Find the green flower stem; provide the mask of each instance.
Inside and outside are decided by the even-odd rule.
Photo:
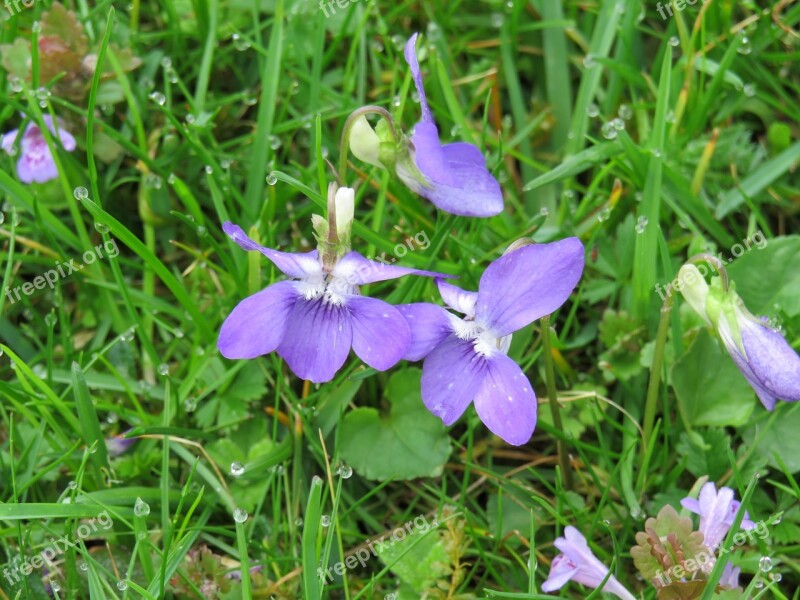
[[[552,348],[550,334],[550,315],[541,318],[543,346],[546,374],[546,382],[550,408],[554,427],[561,433],[561,437],[557,440],[557,449],[564,485],[567,490],[572,489],[572,472],[564,440],[564,433],[557,396],[554,364],[552,356]]]
[[[715,269],[719,277],[720,277],[723,289],[726,293],[729,289],[729,281],[726,269],[724,268],[724,264],[720,259],[713,255],[704,253],[698,254],[691,257],[687,260],[687,264],[695,264],[705,262],[711,264]]]
[[[643,460],[646,453],[652,433],[655,419],[656,407],[661,379],[661,374],[670,316],[674,301],[673,293],[669,293],[662,304],[652,365],[651,367],[646,399],[643,426],[643,442],[641,455]]]
[[[346,177],[349,148],[349,144],[350,132],[356,120],[362,116],[369,114],[377,114],[387,121],[394,140],[398,142],[398,135],[392,115],[385,109],[381,107],[372,105],[367,105],[352,112],[346,121],[343,129],[340,144],[339,163],[338,176],[340,185],[346,185]]]

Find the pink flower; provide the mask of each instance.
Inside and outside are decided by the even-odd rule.
[[[569,526],[565,528],[564,537],[558,537],[553,544],[563,553],[553,559],[548,579],[541,586],[542,591],[547,592],[556,591],[565,585],[570,579],[590,588],[595,589],[601,584],[610,571],[591,551],[584,536],[574,527]],[[603,590],[614,595],[623,600],[635,600],[634,596],[611,574],[604,585]]]
[[[716,485],[712,482],[708,482],[701,488],[698,499],[690,498],[681,499],[681,505],[690,511],[701,516],[699,530],[704,536],[704,543],[712,550],[716,549],[725,537],[733,523],[741,503],[734,499],[734,491],[727,487],[721,487],[717,492]],[[755,524],[745,511],[741,524],[741,529],[748,530],[754,528]]]
[[[30,122],[22,135],[20,142],[20,157],[17,163],[17,172],[20,180],[24,183],[43,183],[58,177],[58,171],[54,159],[41,130],[37,124]],[[64,149],[70,152],[74,150],[76,146],[75,138],[59,124],[57,132],[52,119],[49,115],[44,115],[43,119],[49,130],[59,138]],[[14,153],[14,143],[18,136],[18,130],[13,130],[3,135],[0,144],[5,151],[10,155]]]

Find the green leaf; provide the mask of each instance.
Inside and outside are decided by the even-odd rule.
[[[66,9],[60,2],[54,2],[49,10],[42,14],[41,23],[41,37],[54,37],[64,42],[70,51],[81,57],[86,55],[88,48],[88,41],[83,28],[75,13]]]
[[[679,455],[685,457],[687,470],[697,477],[706,476],[711,480],[716,480],[722,477],[730,467],[728,456],[723,452],[718,452],[717,449],[732,447],[730,437],[721,429],[712,428],[702,431],[696,430],[690,433],[685,432],[681,434],[677,449]]]
[[[750,311],[758,315],[764,315],[775,311],[775,304],[790,317],[800,316],[800,269],[796,268],[800,260],[800,236],[783,237],[767,240],[756,234],[749,239],[750,250],[745,252],[727,267],[728,275],[736,284],[736,290],[745,302]],[[740,246],[746,250],[747,241]]]
[[[6,44],[0,45],[0,63],[5,70],[17,77],[21,79],[27,79],[31,68],[31,46],[29,41],[22,38],[16,38],[12,44]]]
[[[415,535],[408,535],[395,542],[394,533],[386,539],[384,545],[376,544],[377,553],[380,558],[401,581],[411,587],[418,593],[424,592],[435,586],[437,580],[447,577],[451,571],[449,557],[443,536],[437,532],[431,533],[420,539],[420,533],[412,530]],[[394,532],[401,531],[405,534],[405,530],[399,527]]]
[[[382,416],[375,408],[358,408],[345,416],[340,434],[342,458],[360,474],[369,479],[382,481],[389,479],[412,479],[420,477],[435,477],[440,475],[451,450],[445,425],[425,408],[420,395],[421,369],[411,368],[397,372],[390,378],[385,395],[391,406],[390,414]]]
[[[740,426],[745,424],[755,408],[755,394],[728,354],[720,346],[716,339],[711,337],[707,329],[703,329],[699,333],[686,354],[675,363],[671,371],[671,380],[678,400],[682,405],[689,423],[695,426]]]
[[[781,468],[775,458],[776,453],[781,459],[790,473],[800,472],[800,438],[796,433],[800,427],[800,405],[792,403],[779,402],[775,410],[775,414],[771,417],[768,431],[763,430],[766,426],[762,423],[756,424],[747,429],[743,434],[743,438],[751,445],[756,442],[754,453],[766,460],[768,464],[779,470]]]

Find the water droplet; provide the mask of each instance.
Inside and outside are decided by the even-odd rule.
[[[183,406],[186,413],[191,413],[195,411],[197,407],[197,400],[193,397],[189,397],[184,400]]]
[[[641,202],[643,199],[643,192],[639,191],[638,191],[634,194],[634,198],[636,202]]]
[[[756,589],[760,589],[763,588],[765,584],[764,581],[759,578],[760,579],[756,579],[753,583],[753,585]]]
[[[659,158],[663,155],[662,154],[661,150],[657,148],[653,148],[651,151],[651,153],[655,158]]]
[[[230,472],[232,476],[236,477],[240,477],[245,471],[245,467],[239,462],[232,462],[230,466]]]
[[[251,46],[250,42],[237,33],[232,33],[231,39],[236,50],[241,51],[248,50]]]
[[[89,195],[87,188],[83,187],[76,187],[73,192],[74,198],[78,200],[87,199]]]
[[[145,517],[149,515],[151,510],[149,505],[139,497],[137,497],[134,507],[134,515],[140,517]]]
[[[618,110],[618,116],[625,120],[630,120],[633,116],[633,111],[630,106],[626,104],[621,104]]]
[[[137,533],[137,540],[142,541],[143,541],[147,538],[147,534],[145,531],[141,531]]]
[[[212,175],[213,173],[213,167],[210,165],[205,165],[204,170],[207,175]]]
[[[149,99],[151,100],[160,106],[164,106],[166,102],[166,97],[163,93],[156,91],[149,94]]]
[[[129,329],[121,335],[121,339],[126,342],[129,342],[133,340],[135,335],[134,330],[132,327],[131,329]]]
[[[99,222],[95,222],[95,230],[102,234],[110,232],[109,231],[109,227],[106,225]]]
[[[644,232],[646,227],[648,223],[648,219],[644,216],[640,216],[637,221],[635,228],[636,233],[640,234]]]
[[[13,146],[8,147],[7,154],[12,157],[17,155],[19,151],[18,147],[15,145],[11,145]]]
[[[278,136],[272,135],[269,136],[270,147],[271,149],[276,150],[280,148],[282,144],[281,140]]]
[[[765,573],[769,572],[773,567],[773,562],[770,556],[762,556],[759,561],[759,570]]]
[[[680,39],[676,36],[672,36],[669,40],[669,44],[673,47],[677,47],[680,43]]]
[[[68,489],[72,490],[76,490],[78,486],[77,482],[75,481],[70,481],[68,484]]]
[[[382,42],[378,39],[374,39],[370,41],[370,47],[373,52],[378,53],[382,53],[384,50],[384,46]]]
[[[738,53],[742,55],[749,55],[752,51],[752,46],[749,39],[746,35],[742,35],[740,44],[737,50]]]
[[[116,586],[119,591],[123,591],[127,590],[128,586],[127,582],[124,580],[119,580],[116,585]]]
[[[190,114],[187,114],[185,118],[185,122],[189,125],[195,124],[196,118],[193,114],[189,113]]]
[[[675,115],[674,111],[670,110],[665,114],[665,121],[668,123],[675,123],[676,118]]]
[[[159,374],[163,376],[165,376],[169,374],[169,368],[167,364],[163,363],[159,365],[157,369]]]
[[[1,212],[0,213],[0,226],[5,220],[5,214]]]
[[[592,54],[587,54],[584,58],[582,62],[583,62],[583,66],[588,69],[595,67],[597,63],[595,59]]]
[[[781,573],[771,573],[770,575],[770,579],[774,582],[778,583],[782,580],[782,576]]]
[[[353,473],[353,469],[348,464],[342,463],[337,470],[337,474],[343,479],[347,479],[351,477]]]
[[[170,185],[174,185],[177,180],[177,177],[172,173],[170,173],[167,179],[167,183]]]
[[[9,79],[10,88],[12,92],[17,93],[21,92],[23,89],[23,83],[18,77],[12,76]]]
[[[301,517],[297,517],[294,522],[295,526],[300,527],[303,525],[303,520]]]
[[[491,14],[491,24],[493,27],[498,29],[501,28],[504,22],[504,14],[497,12]]]
[[[597,218],[599,222],[603,222],[608,220],[610,217],[611,213],[611,209],[607,207],[605,207],[598,212]]]
[[[87,572],[88,570],[88,565],[86,562],[82,561],[78,564],[79,571],[80,570],[83,572]]]
[[[782,513],[780,513],[774,517],[772,521],[772,524],[776,525],[781,523],[782,519]],[[0,351],[0,356],[2,353],[2,351]]]
[[[266,177],[266,181],[268,185],[274,185],[277,183],[278,179],[274,172],[270,172],[268,176]]]
[[[540,215],[546,217],[549,215],[549,209],[546,207],[542,207],[540,210]]]
[[[755,96],[756,92],[757,89],[755,85],[751,83],[750,83],[743,85],[743,92],[746,97],[751,97]]]
[[[586,111],[587,115],[591,118],[595,118],[599,116],[600,112],[598,105],[594,103],[591,103],[587,106]]]
[[[393,592],[390,592],[384,596],[384,600],[396,600],[397,596],[397,594]]]
[[[399,95],[395,95],[393,98],[392,102],[392,106],[395,107],[399,107],[401,104],[401,99]]]
[[[61,586],[60,585],[57,581],[51,579],[50,584],[51,588],[53,592],[57,592],[61,590]]]
[[[321,523],[322,527],[329,527],[331,523],[331,517],[328,515],[322,515],[321,518]]]
[[[153,173],[147,173],[144,178],[144,183],[145,187],[152,189],[161,189],[163,182],[161,177]]]
[[[38,21],[34,21],[31,26],[31,31],[35,33],[39,33],[41,30],[41,23]]]
[[[607,122],[602,125],[601,129],[601,133],[605,139],[612,140],[616,138],[618,134],[618,131],[612,122]]]
[[[236,508],[233,512],[233,517],[235,522],[240,524],[246,522],[248,518],[249,514],[245,510],[240,508]]]
[[[575,196],[575,194],[574,190],[565,190],[562,194],[564,198],[568,200],[572,200]]]
[[[610,122],[617,131],[622,131],[625,129],[625,125],[624,121],[620,118],[615,118]]]

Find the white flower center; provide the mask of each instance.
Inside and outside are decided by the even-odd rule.
[[[331,276],[321,276],[300,280],[296,282],[297,289],[303,296],[307,300],[312,300],[323,296],[323,301],[338,306],[344,305],[345,297],[349,295],[359,295],[359,288],[345,279]]]
[[[495,335],[489,330],[483,327],[474,321],[462,319],[451,314],[450,319],[453,330],[456,336],[461,339],[473,342],[473,347],[476,353],[485,357],[489,357],[498,352],[507,353],[510,346],[512,336],[510,335],[499,337]]]

